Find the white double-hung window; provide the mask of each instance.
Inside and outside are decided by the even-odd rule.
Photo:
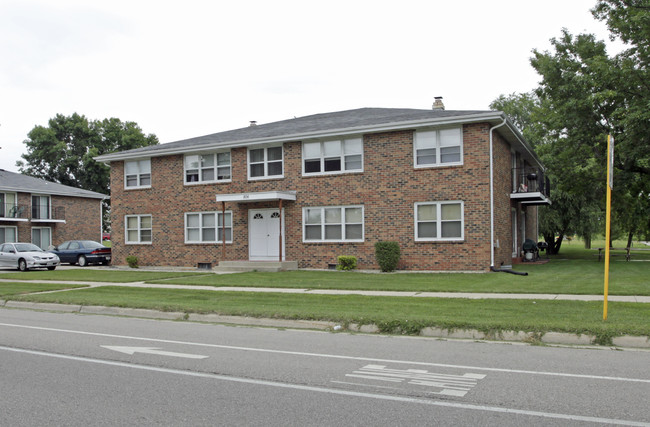
[[[152,243],[152,215],[127,215],[125,218],[125,240],[127,244],[148,244]]]
[[[222,182],[229,182],[231,179],[231,152],[222,152],[220,153],[186,155],[184,159],[185,179],[185,183],[199,183]]]
[[[124,166],[125,176],[124,178],[125,188],[147,188],[151,187],[151,163],[150,159],[143,159],[145,160],[126,161]]]
[[[222,212],[207,212],[185,213],[185,243],[223,243],[224,234],[227,243],[232,243],[232,211],[225,211],[225,218]]]
[[[415,241],[443,241],[464,240],[464,205],[462,201],[445,201],[443,202],[429,202],[415,203]]]
[[[257,179],[274,178],[279,178],[283,176],[283,146],[278,146],[274,147],[271,147],[248,149],[248,177],[253,180]]]
[[[362,138],[353,138],[348,139],[314,142],[304,142],[302,151],[303,155],[303,174],[308,175],[327,174],[357,172],[363,171],[363,145]]]
[[[416,168],[452,165],[458,165],[462,164],[462,152],[463,148],[462,127],[449,128],[423,131],[416,131],[414,137],[414,163]]]
[[[303,242],[328,242],[332,241],[345,242],[363,242],[364,236],[364,217],[363,206],[345,206],[341,207],[319,207],[303,208]]]

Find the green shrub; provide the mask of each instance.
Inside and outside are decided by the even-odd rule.
[[[357,265],[357,258],[354,256],[338,256],[337,260],[338,260],[337,270],[340,270],[347,271],[356,269]]]
[[[136,256],[127,256],[126,259],[126,261],[130,268],[138,268],[138,260]]]
[[[375,243],[375,256],[382,272],[391,272],[396,269],[400,258],[400,250],[398,242],[392,241],[382,241]]]

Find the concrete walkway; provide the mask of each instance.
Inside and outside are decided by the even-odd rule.
[[[128,282],[124,283],[112,282],[59,281],[51,280],[47,281],[0,279],[0,283],[4,282],[17,283],[32,283],[37,282],[46,283],[80,285],[88,286],[89,288],[111,286],[147,288],[177,289],[211,291],[234,292],[285,293],[331,295],[357,295],[376,296],[442,298],[493,299],[556,300],[585,301],[603,301],[603,295],[544,294],[493,293],[442,292],[391,291],[347,290],[325,289],[253,287],[224,287],[148,283],[142,282]],[[650,303],[650,296],[625,296],[609,295],[607,301],[642,303]],[[76,289],[49,291],[52,292],[63,292]]]

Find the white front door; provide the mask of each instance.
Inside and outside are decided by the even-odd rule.
[[[249,259],[252,260],[262,261],[266,260],[271,261],[279,261],[279,240],[281,221],[281,215],[278,209],[264,209],[262,210],[249,210]],[[283,260],[284,258],[284,222],[282,221],[283,232],[282,233],[283,239],[282,243],[283,247]]]

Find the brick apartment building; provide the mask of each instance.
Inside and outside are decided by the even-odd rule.
[[[537,205],[550,203],[543,165],[519,132],[501,111],[448,111],[435,105],[432,110],[367,108],[308,116],[223,132],[189,139],[99,156],[97,160],[111,165],[111,178],[113,263],[124,264],[127,256],[135,255],[141,265],[213,266],[230,261],[287,261],[301,268],[329,268],[341,254],[357,256],[360,268],[378,268],[374,255],[374,242],[390,240],[399,242],[401,253],[400,270],[487,271],[493,266],[510,265],[520,254],[523,239],[537,240]]]
[[[102,229],[102,200],[109,196],[94,192],[63,185],[0,169],[0,243],[11,242],[30,242],[44,249],[61,243],[66,240],[77,239],[101,241]]]

